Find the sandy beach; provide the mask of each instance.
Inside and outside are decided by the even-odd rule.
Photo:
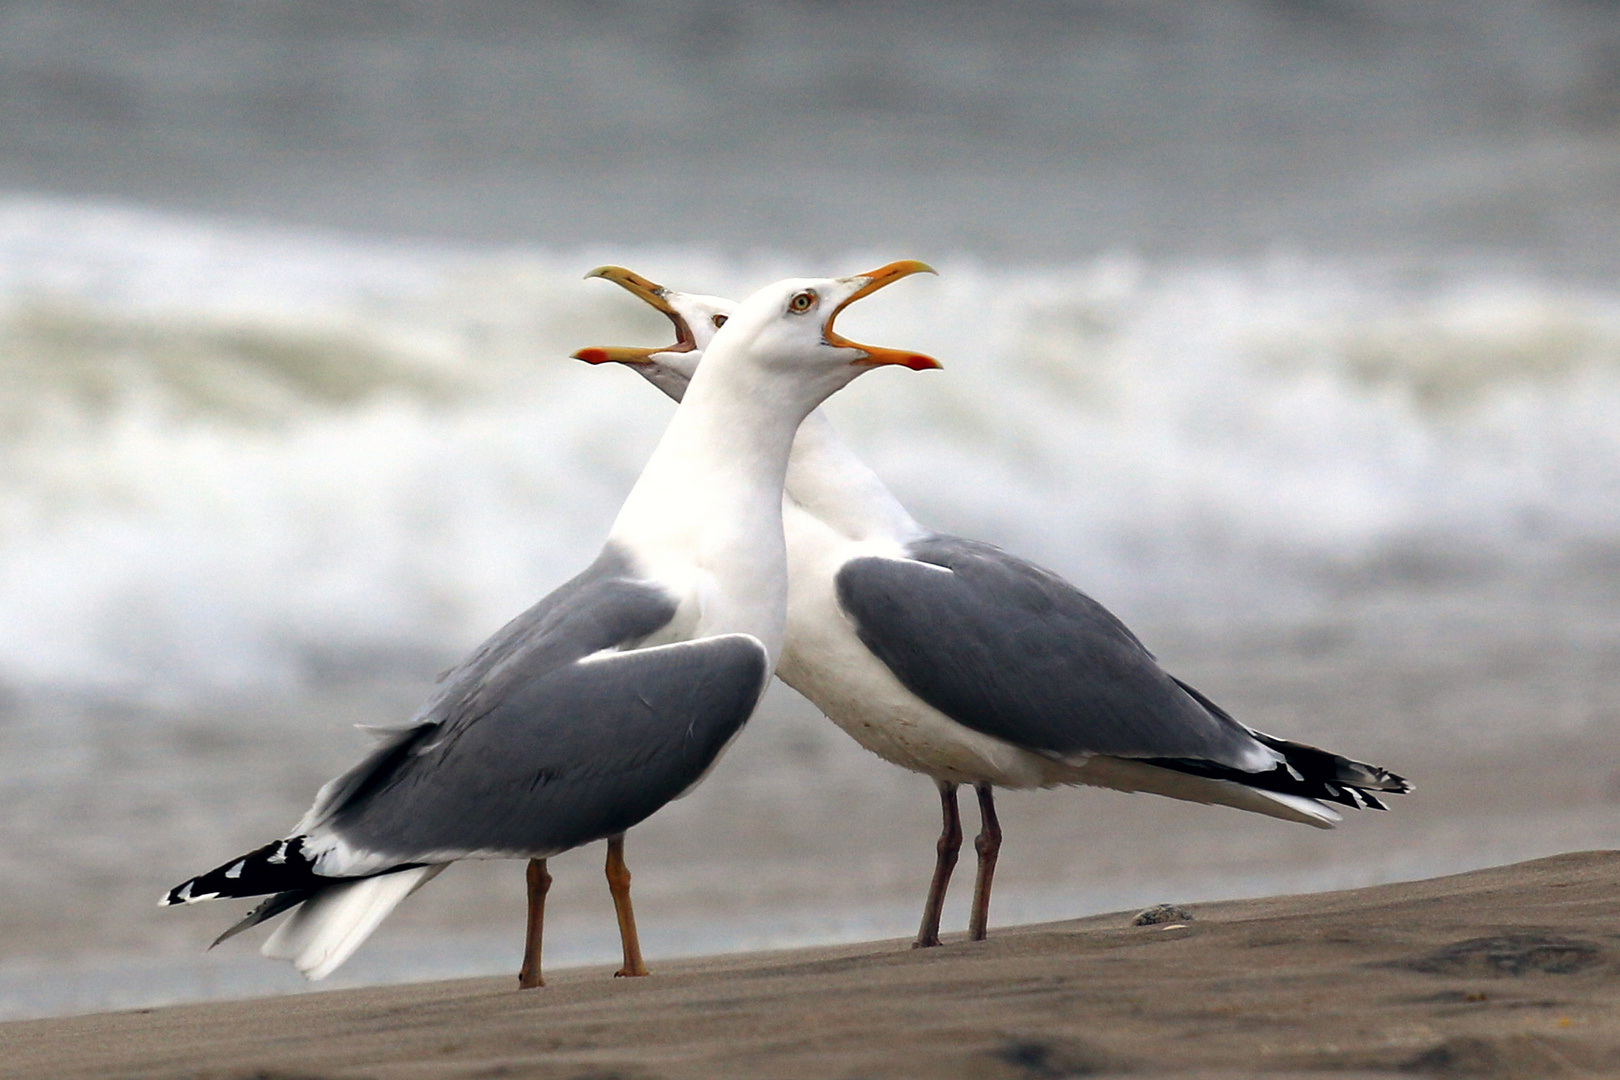
[[[1330,893],[1193,905],[1190,923],[1135,927],[1128,912],[999,930],[984,944],[954,938],[937,950],[912,951],[903,940],[662,963],[646,980],[613,979],[605,967],[557,971],[542,990],[518,991],[513,978],[486,978],[0,1024],[0,1076],[315,1080],[319,1078],[670,1078],[1053,1077],[1128,1073],[1134,1076],[1370,1075],[1620,1076],[1620,852],[1583,852],[1435,879]]]

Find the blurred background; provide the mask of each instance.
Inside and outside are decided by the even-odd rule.
[[[0,1017],[298,989],[298,978],[240,941],[200,954],[237,908],[155,909],[162,889],[289,829],[322,783],[366,750],[352,724],[405,721],[444,666],[589,561],[671,408],[633,375],[569,362],[576,347],[667,341],[663,320],[584,271],[619,262],[676,288],[738,296],[786,274],[846,273],[913,256],[941,269],[851,310],[840,326],[853,337],[931,351],[945,371],[870,375],[832,403],[837,423],[927,524],[1005,545],[1060,571],[1125,617],[1171,669],[1256,727],[1386,765],[1415,779],[1418,792],[1329,834],[1223,810],[1088,790],[1006,795],[996,923],[1264,892],[1359,885],[1615,843],[1620,816],[1620,5],[1602,0],[1259,0],[858,4],[783,0],[642,2],[15,2],[0,14]],[[684,953],[911,934],[932,864],[937,804],[928,780],[884,766],[781,687],[705,786],[631,834],[629,852],[649,959]],[[520,864],[458,865],[403,907],[331,984],[515,971],[523,929]],[[611,960],[615,929],[595,847],[555,860],[549,963]],[[960,929],[971,871],[961,869],[948,920]]]

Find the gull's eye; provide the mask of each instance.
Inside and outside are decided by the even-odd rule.
[[[714,314],[711,319],[712,325],[717,329],[723,326],[728,320],[728,316],[724,314]]]
[[[798,314],[806,312],[815,306],[817,295],[813,290],[805,290],[794,295],[788,304],[790,312]]]

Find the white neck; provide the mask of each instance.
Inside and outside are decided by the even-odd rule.
[[[760,638],[774,660],[780,653],[786,605],[786,561],[781,512],[782,491],[796,426],[824,395],[780,379],[766,379],[748,365],[730,363],[730,357],[712,356],[696,377],[614,523],[609,537],[631,551],[641,570],[665,586],[695,621],[687,632],[692,636],[745,632]]]
[[[887,539],[904,543],[927,534],[871,469],[861,462],[840,437],[823,411],[818,408],[803,421],[796,435],[786,479],[786,492],[795,502],[831,528],[852,541]]]

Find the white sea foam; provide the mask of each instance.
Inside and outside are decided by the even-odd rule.
[[[0,672],[8,682],[140,692],[296,686],[329,667],[400,655],[453,656],[587,562],[667,415],[668,406],[627,372],[594,370],[565,359],[579,346],[660,341],[668,327],[625,295],[579,276],[597,262],[619,261],[675,287],[739,295],[779,275],[859,270],[902,251],[807,267],[784,255],[732,261],[697,251],[454,250],[167,217],[120,208],[14,199],[0,203]],[[927,523],[1004,543],[1061,569],[1115,606],[1241,601],[1249,613],[1306,602],[1324,574],[1416,551],[1440,560],[1545,558],[1620,535],[1620,295],[1579,292],[1534,278],[1458,267],[1412,274],[1299,259],[1250,264],[1154,265],[1113,255],[1078,265],[1009,269],[943,259],[940,279],[908,281],[845,313],[839,329],[857,339],[929,350],[946,364],[943,373],[874,372],[833,402],[837,421]]]

